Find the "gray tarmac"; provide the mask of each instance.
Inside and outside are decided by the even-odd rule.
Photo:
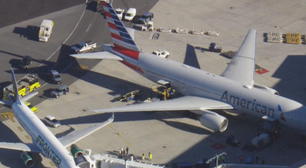
[[[141,4],[134,1],[114,2],[115,7],[125,7],[135,5],[139,13],[143,13],[153,7],[150,11],[154,13],[154,27],[185,28],[203,30],[215,30],[221,32],[219,37],[200,35],[160,33],[158,40],[151,40],[151,32],[144,32],[136,31],[136,42],[143,51],[150,52],[156,49],[164,49],[170,51],[170,59],[198,66],[202,69],[217,74],[221,74],[230,60],[216,53],[206,52],[210,42],[217,42],[227,51],[237,51],[250,27],[257,30],[257,51],[256,64],[268,70],[264,75],[255,74],[255,82],[277,89],[282,95],[306,104],[305,84],[305,44],[296,45],[290,44],[277,44],[264,42],[263,33],[272,32],[293,32],[305,34],[304,28],[306,24],[303,14],[306,3],[296,0],[289,2],[285,0],[280,0],[276,3],[271,1],[249,1],[229,0],[225,1],[197,0],[191,2],[179,0],[161,0],[157,3],[152,4],[147,1]],[[109,118],[111,114],[93,114],[89,109],[104,108],[115,106],[122,106],[135,102],[119,102],[114,100],[115,96],[137,89],[145,91],[138,101],[143,100],[148,97],[153,83],[118,62],[109,60],[95,61],[74,60],[69,58],[67,52],[70,46],[82,40],[92,39],[100,43],[110,43],[110,37],[102,15],[91,10],[85,10],[86,6],[80,5],[65,10],[22,22],[17,24],[0,29],[1,63],[1,82],[9,81],[10,77],[8,62],[21,56],[29,54],[38,61],[26,72],[17,71],[18,79],[32,71],[45,80],[41,74],[54,66],[63,72],[64,83],[70,85],[70,93],[57,99],[48,99],[47,91],[57,86],[48,84],[39,90],[39,96],[32,101],[40,111],[36,114],[40,119],[49,114],[53,115],[62,121],[63,127],[49,129],[58,136],[85,128],[95,122],[101,122]],[[171,165],[176,162],[196,162],[223,152],[227,153],[225,161],[231,163],[239,163],[239,155],[265,157],[266,164],[289,165],[305,158],[305,144],[298,139],[298,135],[286,128],[282,128],[279,140],[275,143],[260,151],[249,152],[241,149],[226,145],[225,141],[228,135],[233,135],[242,141],[242,146],[249,142],[253,137],[257,136],[257,128],[263,121],[246,115],[236,116],[220,112],[229,119],[229,129],[223,133],[212,133],[204,129],[198,121],[183,116],[183,112],[151,112],[149,113],[116,113],[114,122],[77,143],[81,149],[91,148],[94,153],[108,153],[116,155],[119,149],[129,146],[129,152],[137,156],[151,152],[153,156],[152,163]],[[38,26],[43,18],[49,18],[55,20],[54,33],[48,43],[40,43],[13,32],[16,27],[24,28],[30,25]],[[0,141],[19,142],[29,142],[24,131],[18,129],[19,125],[14,119],[5,121],[0,124],[1,135]],[[19,159],[20,151],[0,150],[0,167],[21,167],[23,163]],[[52,167],[49,160],[39,155],[33,155],[38,167]],[[35,68],[47,59],[43,69]],[[75,27],[81,17],[80,26]],[[127,24],[130,28],[135,24]],[[196,48],[205,48],[202,51]],[[5,108],[2,112],[10,110]]]

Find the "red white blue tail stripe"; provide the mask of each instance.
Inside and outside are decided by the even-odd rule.
[[[117,50],[115,49],[119,50],[118,52],[122,51],[123,50],[131,50],[133,56],[137,55],[137,60],[140,51],[138,47],[133,40],[130,35],[121,21],[118,17],[116,13],[113,9],[113,8],[110,4],[103,1],[103,5],[105,13],[105,14],[108,24],[111,34],[112,39],[114,44],[114,49]]]

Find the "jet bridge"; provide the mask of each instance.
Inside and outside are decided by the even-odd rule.
[[[123,159],[118,158],[117,156],[105,154],[97,154],[91,155],[91,149],[86,149],[84,153],[82,152],[78,152],[80,153],[74,156],[76,156],[75,161],[76,165],[80,167],[81,168],[165,168],[165,166],[150,164],[152,163],[139,162],[134,160],[133,155],[130,155],[127,159],[128,156]]]

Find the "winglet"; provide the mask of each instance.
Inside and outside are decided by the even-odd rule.
[[[114,114],[113,112],[111,117],[112,121],[113,121],[115,117],[114,118]]]
[[[15,77],[14,71],[11,67],[12,85],[13,83],[14,97],[15,100],[14,101],[19,103],[20,105],[21,102],[17,87],[17,83]]]

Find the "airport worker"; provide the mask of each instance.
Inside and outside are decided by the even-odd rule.
[[[149,160],[152,160],[152,155],[149,151]]]
[[[257,155],[255,161],[256,159],[256,163],[260,163],[259,162],[260,159]]]
[[[265,160],[263,156],[262,161],[263,166],[265,164]]]
[[[222,163],[226,162],[225,161],[225,156],[223,154],[222,159]]]
[[[122,154],[122,150],[120,148],[119,150],[119,156],[123,155]]]
[[[129,149],[130,148],[126,147],[126,154],[128,154]]]
[[[240,159],[240,163],[242,163],[243,157],[241,154],[239,158]]]
[[[145,160],[145,154],[143,152],[142,156],[142,160]]]

